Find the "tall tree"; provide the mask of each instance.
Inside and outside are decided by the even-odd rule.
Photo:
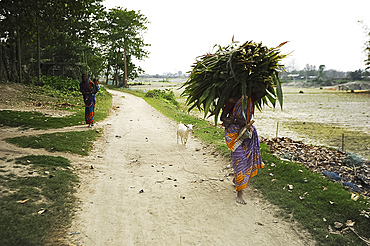
[[[312,76],[316,75],[316,67],[312,65],[306,64],[306,65],[303,70],[304,70],[304,74],[305,74],[306,81],[308,80],[310,76]]]
[[[349,73],[351,79],[354,80],[362,80],[362,75],[363,71],[360,69],[354,71]]]
[[[369,31],[368,36],[369,40],[366,42],[366,46],[365,51],[367,55],[367,59],[365,60],[366,70],[370,70],[370,33]]]
[[[365,40],[365,48],[364,50],[367,58],[365,60],[365,66],[366,66],[365,70],[370,70],[370,29],[368,25],[362,20],[361,20],[359,21],[358,21],[362,26],[367,37],[367,40]]]
[[[317,78],[319,80],[323,80],[325,76],[324,69],[325,71],[325,65],[320,65],[319,68]]]
[[[116,82],[121,81],[120,85],[126,87],[127,87],[127,80],[137,77],[139,73],[144,72],[140,67],[136,67],[133,63],[132,59],[141,60],[149,56],[149,52],[144,48],[151,45],[145,44],[142,35],[147,29],[147,25],[149,22],[145,16],[138,11],[123,9],[121,8],[115,8],[108,11],[106,19],[102,24],[101,37],[101,42],[105,47],[106,69],[107,76],[109,76],[111,70],[114,69],[115,78]],[[123,83],[120,78],[122,73],[124,78]]]

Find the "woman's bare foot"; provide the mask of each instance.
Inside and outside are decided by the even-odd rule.
[[[243,191],[241,190],[239,191],[237,191],[237,195],[236,202],[244,205],[246,204],[245,200],[243,198]]]

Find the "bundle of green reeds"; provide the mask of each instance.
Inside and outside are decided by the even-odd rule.
[[[193,67],[189,77],[182,87],[185,89],[181,95],[187,97],[187,104],[189,106],[189,111],[196,107],[200,110],[204,112],[204,118],[215,115],[215,122],[217,125],[218,116],[228,99],[232,97],[234,90],[240,90],[243,98],[252,97],[258,109],[262,111],[262,105],[267,104],[269,100],[275,108],[276,100],[280,102],[281,108],[283,104],[283,97],[278,74],[284,66],[278,63],[288,55],[281,54],[280,48],[285,42],[274,48],[269,48],[259,43],[249,41],[238,47],[233,41],[232,45],[225,47],[218,46],[218,50],[213,54],[207,54],[199,57]],[[243,100],[242,108],[245,109],[247,105],[247,100]]]

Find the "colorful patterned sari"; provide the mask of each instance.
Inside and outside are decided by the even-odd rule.
[[[94,120],[94,116],[95,112],[94,113],[95,105],[96,101],[95,96],[100,87],[99,85],[95,86],[93,82],[89,80],[88,84],[84,83],[80,83],[80,89],[83,95],[84,102],[85,106],[85,120],[86,124],[93,124]]]
[[[94,120],[95,111],[94,113],[95,105],[96,101],[95,96],[91,95],[91,99],[90,99],[91,101],[90,106],[86,106],[85,104],[85,118],[86,124],[93,124]]]
[[[257,175],[257,170],[263,167],[263,163],[261,158],[259,140],[256,128],[252,124],[252,137],[243,141],[241,145],[234,149],[234,146],[238,137],[240,129],[240,126],[232,124],[225,128],[225,139],[228,146],[232,151],[231,154],[232,163],[234,171],[235,179],[236,191],[241,191],[239,190],[245,189],[250,179],[251,178]],[[254,104],[250,98],[248,98],[247,108],[245,111],[245,117],[243,116],[242,111],[242,103],[241,98],[234,107],[232,114],[234,117],[241,118],[247,121],[247,123],[251,121],[254,110]]]

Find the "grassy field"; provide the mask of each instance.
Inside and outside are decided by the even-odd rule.
[[[366,243],[355,234],[352,229],[361,236],[366,238],[370,238],[370,219],[364,215],[370,214],[370,201],[362,197],[355,201],[351,199],[351,194],[339,184],[328,180],[321,175],[310,171],[300,164],[281,160],[272,155],[266,145],[261,144],[262,155],[265,166],[256,177],[251,180],[250,184],[259,190],[268,201],[279,206],[281,210],[281,215],[289,221],[294,220],[300,222],[305,229],[312,234],[318,245],[366,245]],[[178,121],[186,122],[197,125],[194,135],[199,138],[207,144],[211,144],[225,156],[229,156],[230,152],[224,142],[223,129],[217,127],[211,126],[209,122],[183,113],[182,109],[170,104],[166,101],[145,97],[145,93],[139,91],[125,90],[124,91],[143,97],[149,104],[168,117]],[[355,222],[354,226],[345,226],[348,220]],[[336,222],[342,223],[343,227],[336,229],[335,227]]]

